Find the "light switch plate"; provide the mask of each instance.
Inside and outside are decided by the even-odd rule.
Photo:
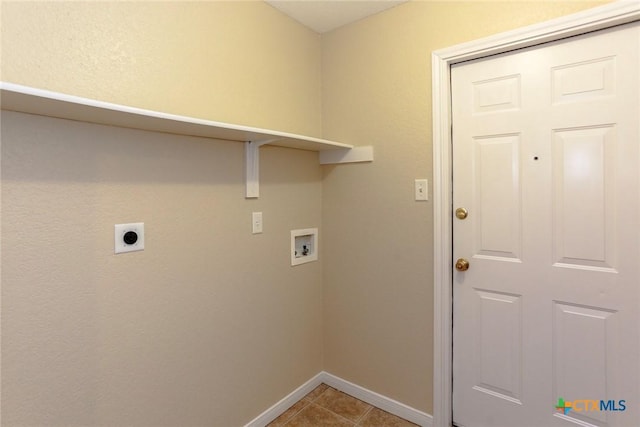
[[[418,201],[427,201],[428,199],[428,180],[426,179],[415,179],[415,200]]]
[[[263,219],[262,212],[253,212],[252,215],[252,233],[254,234],[258,234],[263,232]]]

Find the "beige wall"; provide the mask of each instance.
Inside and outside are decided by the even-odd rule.
[[[374,145],[376,159],[372,164],[326,167],[323,180],[325,365],[327,371],[428,413],[432,413],[433,313],[432,202],[413,202],[413,179],[432,177],[430,53],[434,50],[596,6],[597,2],[437,2],[413,1],[323,36],[323,136],[360,145]]]
[[[28,2],[2,0],[2,80],[112,102],[160,111],[304,134],[319,134],[321,130],[320,113],[320,37],[263,2],[251,1],[169,2],[138,1]]]
[[[240,144],[157,134],[9,113],[2,114],[2,425],[242,425],[322,369],[429,413],[432,408],[432,204],[413,202],[413,178],[431,178],[430,51],[439,48],[595,6],[585,2],[412,2],[320,37],[261,2],[41,2],[2,2],[2,80],[155,110],[331,138],[360,145],[374,144],[377,158],[373,164],[318,167],[315,153],[266,147],[262,149],[260,200],[243,199],[243,148]],[[290,269],[286,255],[289,229],[320,225],[323,248],[320,262]],[[148,245],[144,252],[113,256],[113,223],[145,221]],[[256,237],[249,233],[251,211],[264,211],[265,233]]]
[[[157,134],[2,112],[2,426],[126,425],[149,426],[238,426],[248,422],[322,369],[322,261],[291,268],[289,264],[289,229],[321,226],[321,172],[316,153],[267,147],[261,150],[261,198],[245,201],[243,179],[244,153],[242,144]],[[320,133],[320,37],[262,3],[115,2],[111,3],[2,2],[2,80],[156,110],[315,135]],[[113,224],[145,221],[146,251],[113,255]],[[250,234],[251,211],[264,212],[264,234]]]

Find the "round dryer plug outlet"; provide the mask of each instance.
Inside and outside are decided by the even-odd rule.
[[[128,224],[115,224],[115,249],[114,251],[116,254],[144,250],[144,223],[132,223]]]

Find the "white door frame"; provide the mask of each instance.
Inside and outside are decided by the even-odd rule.
[[[620,1],[543,23],[534,25],[467,43],[432,52],[433,126],[434,188],[434,386],[433,427],[449,427],[452,423],[452,275],[452,210],[452,180],[450,68],[452,64],[531,46],[635,21],[640,20],[640,1]]]

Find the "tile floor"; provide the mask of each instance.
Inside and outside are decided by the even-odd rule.
[[[379,427],[417,427],[415,424],[391,414],[326,385],[321,384],[268,425],[268,427],[307,427],[322,426],[351,427],[356,426]]]

